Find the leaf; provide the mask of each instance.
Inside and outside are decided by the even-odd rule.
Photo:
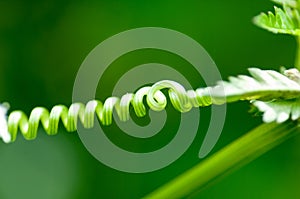
[[[284,4],[283,9],[274,6],[274,10],[275,10],[274,14],[271,12],[266,13],[262,13],[255,17],[254,16],[253,22],[258,26],[274,33],[278,33],[294,35],[300,35],[299,23],[300,19],[299,11],[298,10],[288,6]],[[278,1],[276,2],[283,2],[282,0]],[[292,0],[290,3],[291,4]]]
[[[293,120],[296,120],[300,118],[300,99],[295,99],[293,100],[277,100],[268,102],[258,101],[254,101],[252,102],[255,107],[261,112],[263,112],[263,121],[267,123],[273,122],[282,123],[286,121],[290,118]]]
[[[229,81],[222,81],[218,82],[217,86],[210,88],[210,94],[213,101],[219,101],[223,99],[227,102],[232,102],[240,100],[252,100],[269,101],[275,99],[287,100],[291,99],[300,98],[300,84],[297,82],[300,81],[300,73],[297,69],[293,69],[285,70],[284,74],[271,70],[263,70],[256,68],[250,68],[249,71],[252,76],[241,75],[234,77],[229,77]]]
[[[297,8],[298,2],[294,0],[270,0],[272,1],[283,6],[285,5],[292,8]]]
[[[240,75],[236,77],[229,77],[229,81],[224,81],[218,82],[218,85],[210,89],[212,101],[217,101],[223,98],[227,102],[232,102],[240,100],[250,100],[256,109],[250,112],[257,112],[259,111],[263,113],[263,121],[267,123],[273,122],[282,123],[289,119],[296,120],[300,118],[300,71],[294,68],[283,71],[283,74],[272,70],[263,70],[256,68],[250,68],[249,71],[251,76]]]

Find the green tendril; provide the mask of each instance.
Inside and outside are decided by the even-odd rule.
[[[272,121],[277,120],[279,123],[286,120],[291,116],[294,120],[299,118],[298,109],[291,107],[291,110],[282,117],[282,108],[275,109],[268,104],[263,103],[272,101],[275,106],[279,103],[275,100],[284,100],[282,101],[294,100],[299,101],[300,97],[300,72],[296,69],[285,70],[282,74],[278,72],[269,70],[262,70],[255,68],[249,68],[250,76],[240,75],[236,77],[229,77],[229,81],[220,81],[216,86],[212,87],[199,88],[195,90],[190,90],[186,91],[184,87],[175,81],[167,80],[160,81],[151,86],[141,87],[135,94],[131,93],[127,93],[120,98],[116,97],[110,97],[103,102],[96,100],[91,100],[85,105],[81,103],[74,103],[68,108],[63,105],[58,105],[53,107],[50,112],[46,108],[38,107],[33,109],[28,119],[25,113],[21,111],[14,111],[9,115],[7,123],[8,133],[0,132],[0,135],[5,142],[11,142],[15,140],[19,129],[26,139],[35,139],[40,122],[48,135],[57,135],[60,119],[68,132],[72,132],[77,130],[77,125],[80,120],[84,128],[92,128],[94,125],[94,119],[96,115],[101,124],[106,126],[112,123],[113,109],[121,121],[128,121],[130,118],[130,108],[132,107],[137,117],[142,117],[147,114],[143,99],[146,98],[146,102],[151,110],[158,111],[165,109],[167,102],[167,98],[161,90],[167,89],[169,98],[174,108],[178,111],[183,113],[188,111],[195,107],[202,107],[214,104],[222,104],[226,102],[232,102],[240,100],[249,100],[261,111],[266,113],[264,117],[264,121]],[[273,114],[270,115],[270,110],[265,109],[266,106],[270,107]]]
[[[16,140],[18,129],[27,140],[36,138],[39,125],[40,122],[48,135],[53,135],[57,134],[60,120],[68,132],[76,131],[78,120],[82,123],[84,128],[92,128],[94,125],[94,119],[95,115],[102,124],[106,126],[112,123],[113,110],[115,110],[118,116],[121,121],[126,121],[130,119],[130,114],[129,109],[132,106],[137,116],[142,117],[146,115],[146,108],[142,101],[145,96],[149,108],[155,111],[160,111],[166,108],[167,102],[166,96],[162,93],[161,89],[168,89],[168,92],[170,100],[175,109],[181,112],[187,112],[193,107],[206,106],[211,105],[212,101],[210,97],[209,89],[199,89],[186,91],[185,88],[176,82],[168,80],[163,80],[150,87],[143,87],[134,94],[130,93],[125,94],[121,98],[115,97],[110,97],[103,102],[96,100],[91,100],[85,105],[81,103],[74,103],[68,108],[63,105],[57,105],[52,108],[50,112],[45,108],[41,107],[37,107],[33,109],[28,119],[25,113],[21,111],[15,111],[11,112],[8,118],[8,131],[11,136],[10,143]]]

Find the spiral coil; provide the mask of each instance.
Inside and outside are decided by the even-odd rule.
[[[57,105],[52,108],[50,112],[45,108],[41,107],[37,107],[33,109],[28,119],[25,113],[21,111],[14,111],[10,113],[7,123],[8,131],[10,135],[10,139],[6,138],[4,142],[13,142],[16,138],[19,129],[25,139],[33,139],[36,137],[40,121],[48,136],[57,134],[60,119],[68,132],[76,131],[78,119],[82,123],[84,128],[92,128],[94,125],[94,120],[95,114],[103,125],[110,125],[112,121],[113,110],[114,108],[120,120],[125,121],[129,120],[130,116],[129,108],[132,106],[137,116],[142,117],[146,115],[146,108],[143,102],[143,98],[146,97],[146,101],[150,109],[157,111],[163,110],[167,104],[166,96],[162,93],[161,89],[168,89],[169,98],[174,108],[181,112],[188,112],[192,107],[207,106],[212,105],[212,99],[210,95],[210,87],[203,88],[199,88],[195,90],[190,90],[186,91],[184,87],[175,81],[167,80],[163,80],[153,84],[155,85],[140,88],[135,94],[131,93],[127,93],[120,98],[116,97],[110,97],[106,99],[104,103],[97,100],[91,100],[85,105],[81,103],[74,103],[68,108],[63,105]]]

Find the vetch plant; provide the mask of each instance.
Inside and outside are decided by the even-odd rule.
[[[138,117],[146,116],[146,108],[143,102],[144,98],[149,108],[155,111],[162,111],[167,106],[167,98],[161,90],[167,89],[171,103],[175,109],[181,112],[188,112],[191,108],[209,106],[213,104],[221,104],[243,100],[249,101],[253,107],[252,112],[262,112],[264,123],[203,161],[198,165],[152,193],[145,198],[179,198],[187,196],[205,187],[218,178],[240,167],[266,152],[299,132],[298,127],[298,121],[300,117],[300,23],[300,5],[298,0],[273,0],[282,7],[274,7],[274,12],[262,13],[254,18],[254,23],[260,27],[275,33],[287,34],[295,36],[298,44],[295,68],[289,69],[282,68],[281,72],[270,70],[263,70],[256,68],[249,68],[250,75],[239,75],[235,77],[229,77],[228,81],[217,82],[217,86],[187,90],[177,82],[170,80],[160,81],[151,86],[142,87],[136,93],[128,93],[121,97],[111,97],[104,101],[92,100],[86,104],[80,103],[74,103],[69,108],[63,105],[54,106],[50,111],[42,107],[34,108],[28,118],[23,111],[13,111],[7,116],[8,105],[4,104],[0,106],[0,136],[5,143],[14,142],[19,130],[26,139],[34,139],[37,135],[38,128],[40,122],[48,135],[53,135],[57,134],[60,120],[68,132],[76,131],[78,122],[82,123],[84,128],[93,128],[95,115],[103,125],[110,125],[112,121],[112,116],[114,109],[121,121],[126,121],[130,118],[129,110],[131,106]]]
[[[264,112],[263,120],[267,123],[275,121],[281,123],[289,119],[296,120],[300,117],[300,108],[299,104],[300,86],[299,82],[300,72],[296,69],[284,70],[284,74],[270,70],[261,70],[257,68],[249,68],[251,76],[241,75],[234,77],[229,77],[229,81],[221,81],[214,87],[199,88],[195,90],[190,90],[186,91],[179,83],[169,80],[163,80],[156,83],[150,87],[143,87],[134,94],[128,93],[120,98],[116,97],[110,97],[103,102],[96,100],[91,100],[85,105],[81,103],[74,103],[68,108],[63,105],[57,105],[52,108],[50,112],[45,108],[41,107],[37,107],[33,109],[28,119],[25,113],[21,111],[15,111],[11,112],[7,120],[5,115],[8,109],[3,105],[0,108],[3,133],[1,134],[4,142],[11,142],[15,141],[18,129],[26,139],[35,139],[40,121],[48,135],[57,135],[59,122],[61,120],[67,131],[72,132],[77,129],[77,120],[79,119],[85,128],[92,128],[94,125],[94,116],[96,115],[100,122],[104,125],[110,125],[112,122],[113,109],[115,109],[120,120],[125,122],[130,119],[129,108],[132,106],[137,116],[143,118],[146,114],[146,109],[143,100],[146,96],[147,104],[153,111],[161,111],[167,106],[167,97],[160,91],[168,88],[170,101],[175,109],[183,113],[188,111],[193,107],[199,107],[208,106],[212,104],[220,104],[242,100],[249,100],[259,111]]]
[[[197,191],[201,191],[210,184],[218,179],[248,163],[281,143],[291,137],[299,133],[299,125],[300,107],[298,89],[300,82],[300,31],[299,33],[300,19],[299,15],[300,7],[300,2],[297,0],[272,0],[283,8],[274,7],[275,12],[262,13],[254,18],[253,22],[258,26],[274,33],[288,34],[295,36],[298,45],[296,54],[295,65],[296,68],[286,70],[282,68],[281,73],[269,70],[249,69],[252,79],[247,76],[230,77],[229,82],[225,82],[225,95],[228,102],[239,100],[248,100],[254,106],[253,111],[259,111],[263,113],[263,118],[264,124],[260,125],[199,164],[147,196],[144,198],[180,198],[188,196]]]

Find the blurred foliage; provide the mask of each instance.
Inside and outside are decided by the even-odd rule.
[[[293,66],[295,42],[292,37],[281,35],[274,35],[257,28],[251,23],[252,17],[264,10],[270,10],[272,3],[266,0],[240,1],[236,0],[196,1],[168,1],[125,1],[121,0],[113,1],[71,1],[67,0],[41,1],[1,0],[0,5],[0,101],[8,101],[13,109],[21,109],[28,113],[34,106],[44,106],[49,108],[58,103],[71,104],[72,88],[76,73],[87,54],[97,45],[108,37],[127,29],[148,26],[156,26],[174,29],[188,35],[198,41],[210,54],[215,61],[224,77],[236,74],[246,73],[246,67],[255,66],[265,69],[278,69],[280,65]],[[100,163],[89,154],[75,133],[66,133],[62,128],[57,136],[49,137],[41,130],[35,141],[25,141],[20,135],[12,145],[0,144],[1,176],[0,197],[4,199],[29,198],[55,198],[59,199],[100,198],[139,198],[183,172],[200,161],[197,157],[208,121],[205,116],[210,115],[204,110],[200,123],[201,127],[193,144],[179,160],[162,170],[144,174],[132,174],[120,172],[107,167]],[[300,160],[299,147],[300,138],[296,137],[272,151],[220,182],[200,193],[195,194],[193,198],[295,198],[299,195]],[[214,152],[246,132],[261,122],[261,118],[254,118],[247,113],[249,106],[245,103],[228,104],[227,120],[222,134]],[[172,61],[167,53],[157,58],[158,52],[145,52],[143,55],[120,59],[103,80],[107,84],[99,88],[99,97],[103,99],[108,96],[112,85],[107,83],[117,75],[121,65],[128,66],[154,59],[171,65],[175,63],[178,70],[184,71],[184,61]],[[191,84],[196,87],[201,86],[196,77],[191,77]]]

